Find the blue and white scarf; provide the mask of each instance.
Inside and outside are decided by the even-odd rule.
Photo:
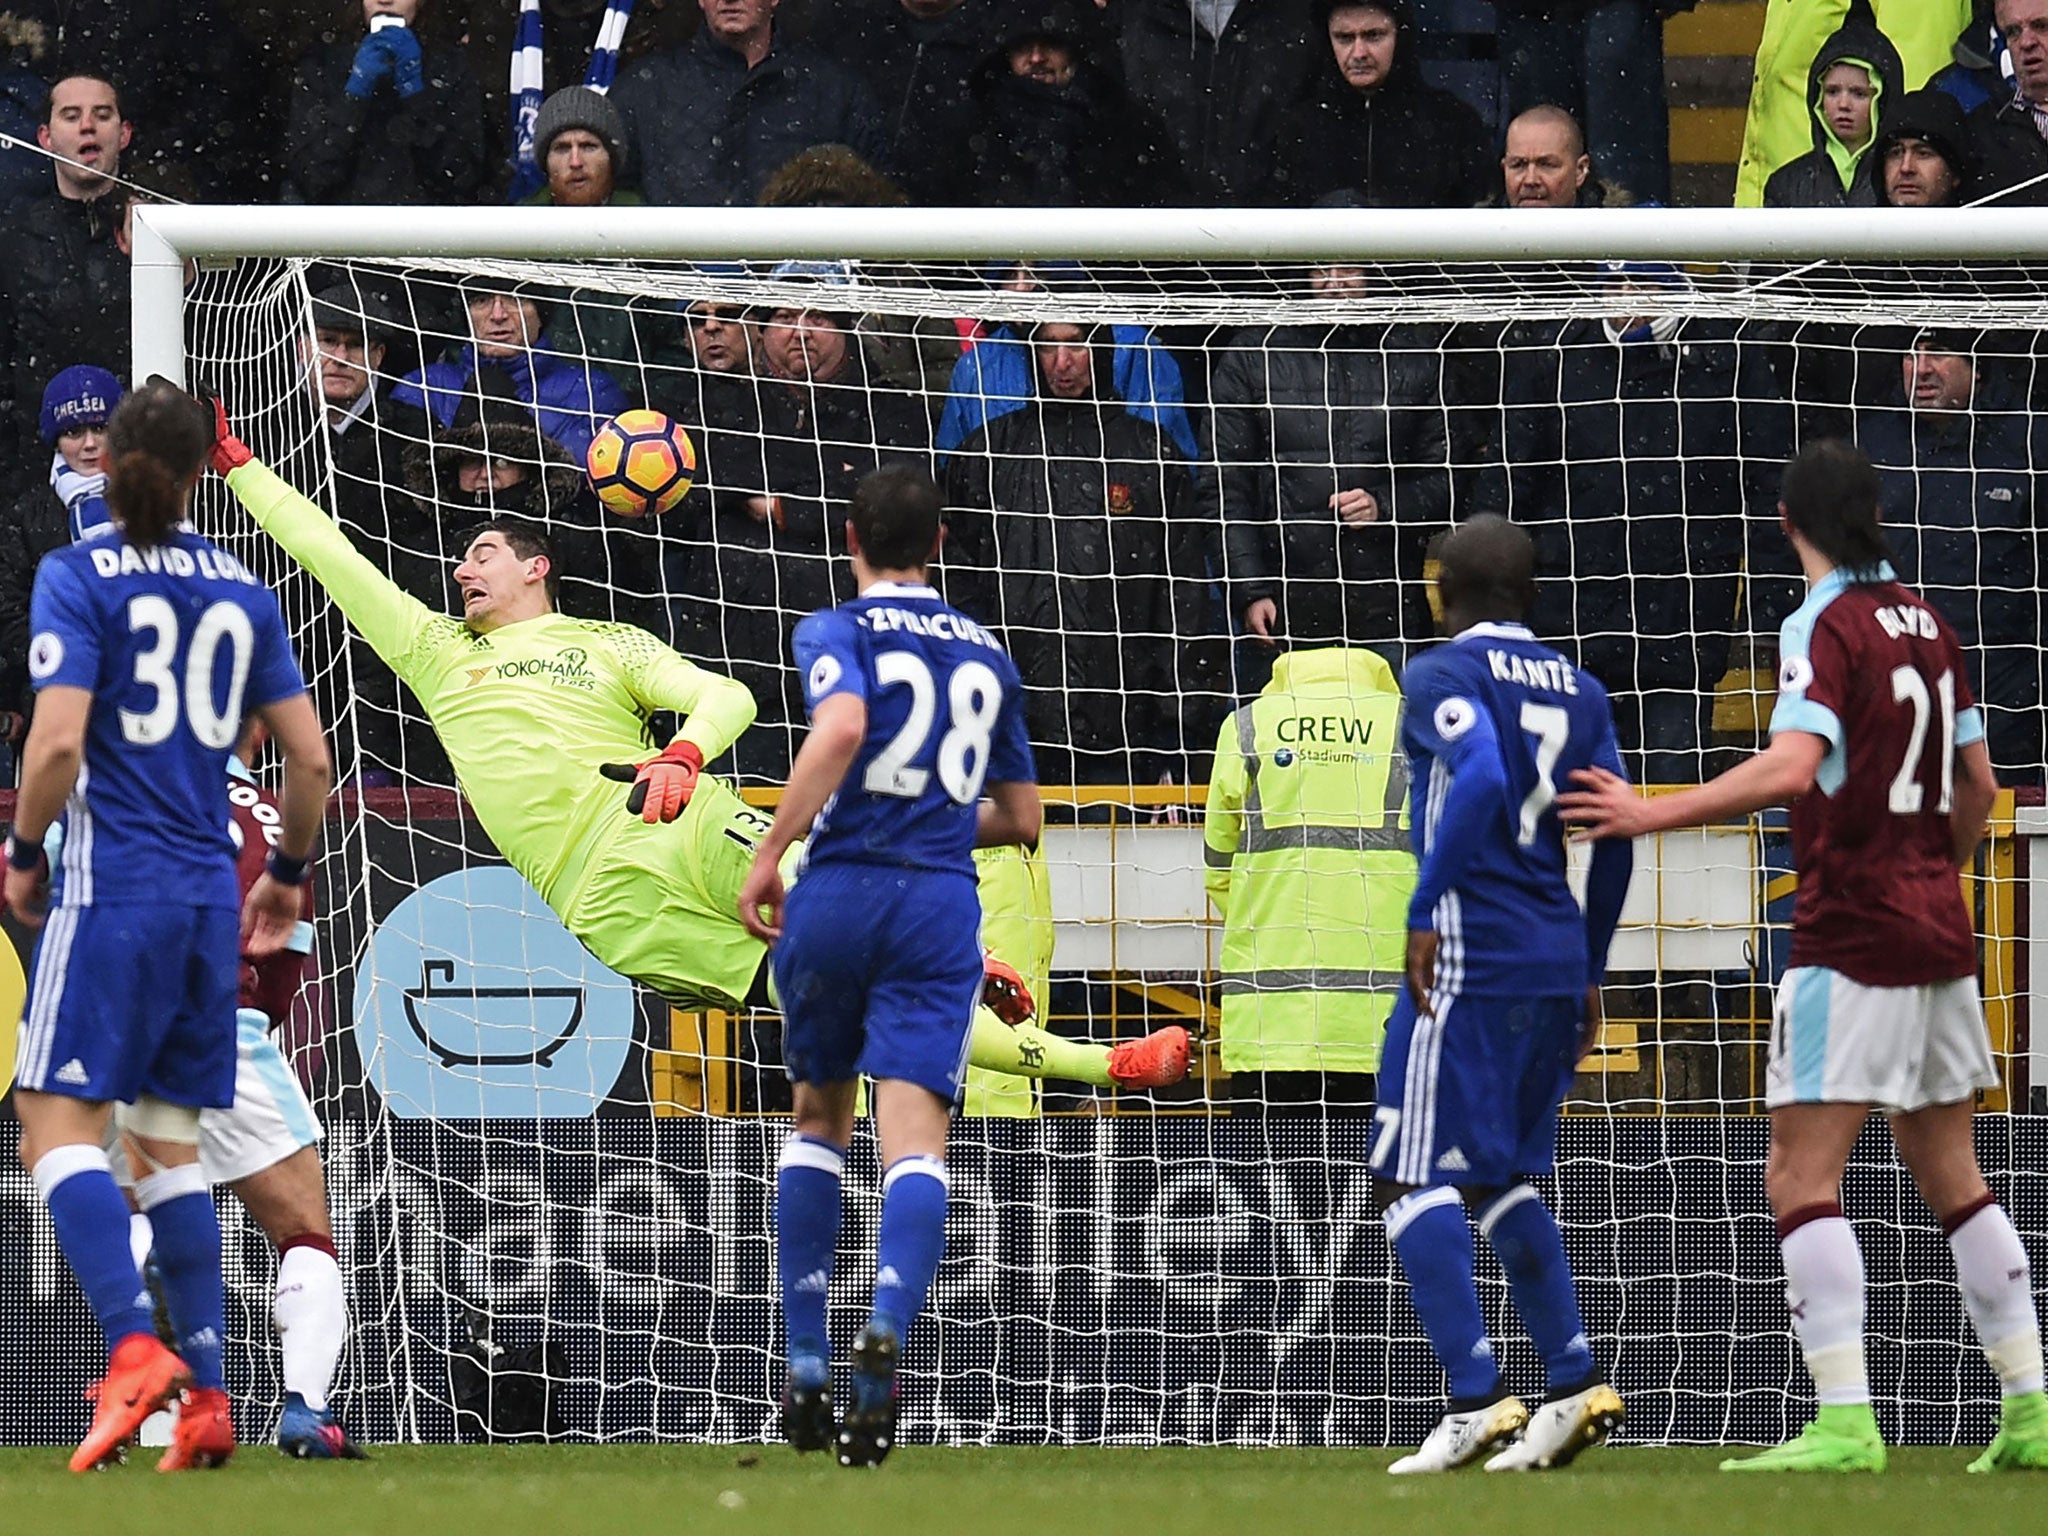
[[[513,203],[521,202],[545,185],[545,172],[538,162],[534,137],[535,121],[545,97],[543,27],[540,0],[522,0],[511,63],[512,132],[514,177],[508,196]],[[620,52],[635,0],[608,0],[583,84],[603,95],[615,80]]]

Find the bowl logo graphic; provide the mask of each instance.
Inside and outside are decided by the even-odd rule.
[[[425,1118],[583,1118],[591,1115],[614,1087],[630,1056],[638,1014],[633,985],[590,955],[514,869],[480,865],[441,876],[407,895],[376,928],[356,976],[353,1026],[368,1078],[395,1116]]]

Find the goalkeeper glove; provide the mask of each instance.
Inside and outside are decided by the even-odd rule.
[[[253,459],[253,452],[235,436],[228,422],[223,402],[217,395],[203,394],[202,399],[211,407],[214,423],[214,437],[209,452],[209,462],[216,473],[224,477]]]
[[[1027,984],[1017,970],[991,953],[984,953],[984,985],[981,1000],[1003,1023],[1014,1026],[1021,1025],[1035,1013],[1035,1003]]]
[[[679,739],[671,742],[657,757],[638,764],[603,764],[599,770],[605,778],[633,784],[625,808],[650,824],[673,821],[689,802],[704,762],[703,752],[695,743]]]

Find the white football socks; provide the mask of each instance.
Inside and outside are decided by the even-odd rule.
[[[284,1390],[298,1393],[311,1409],[324,1410],[347,1331],[347,1309],[342,1279],[334,1256],[318,1247],[294,1246],[282,1253],[277,1270],[274,1315],[282,1353]]]
[[[2027,1254],[2005,1211],[1995,1203],[1985,1203],[1947,1233],[1966,1307],[1984,1354],[2003,1382],[2004,1395],[2010,1397],[2044,1390],[2043,1343],[2032,1295]]]
[[[1787,1285],[1787,1305],[1821,1405],[1861,1404],[1870,1402],[1864,1341],[1865,1307],[1865,1270],[1852,1226],[1836,1211],[1800,1222],[1780,1238]]]

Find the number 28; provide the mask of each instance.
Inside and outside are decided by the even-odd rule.
[[[994,671],[982,662],[969,660],[954,668],[946,684],[947,727],[938,747],[936,769],[942,789],[956,803],[969,806],[978,800],[987,769],[993,731],[1002,703],[1001,683]],[[927,743],[935,723],[938,690],[931,669],[921,656],[911,651],[885,651],[876,658],[875,678],[882,687],[907,686],[911,694],[910,711],[898,731],[868,765],[862,786],[871,793],[914,799],[925,793],[932,771],[912,765]]]

